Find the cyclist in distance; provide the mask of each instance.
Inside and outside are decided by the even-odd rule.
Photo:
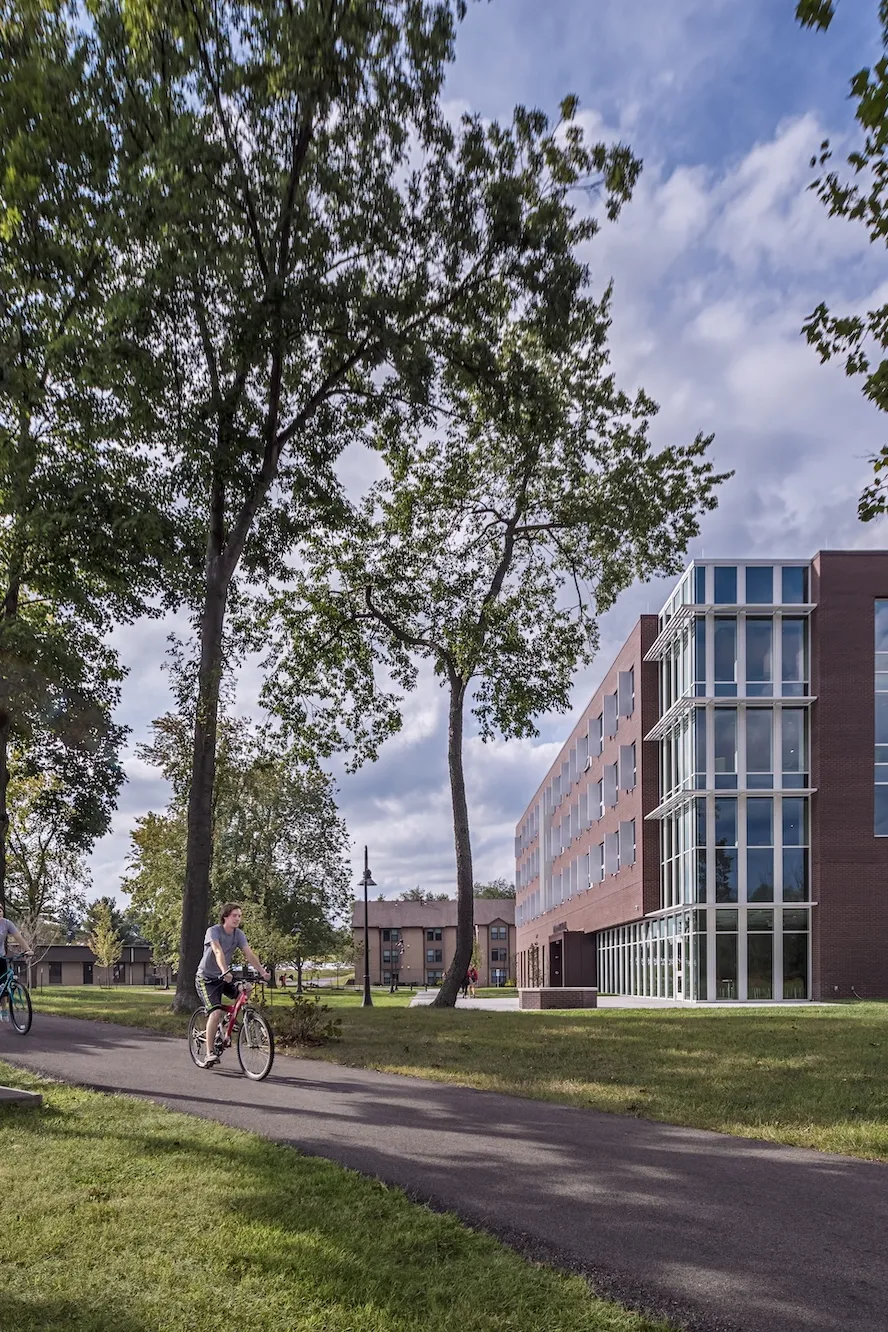
[[[207,1010],[205,1067],[213,1067],[220,1058],[215,1052],[215,1039],[222,1017],[222,997],[236,999],[239,991],[233,982],[231,959],[236,947],[242,951],[247,961],[267,981],[270,975],[251,948],[241,927],[242,909],[237,903],[228,902],[221,908],[220,923],[209,927],[204,939],[205,951],[196,976],[196,988],[201,1001]]]
[[[3,909],[0,907],[0,977],[6,972],[9,966],[6,951],[7,939],[10,937],[19,944],[23,952],[27,952],[27,944],[13,923],[5,917]]]

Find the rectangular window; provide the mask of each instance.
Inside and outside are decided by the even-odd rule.
[[[773,846],[773,802],[771,798],[751,797],[747,800],[747,846]]]
[[[737,789],[737,708],[718,708],[714,710],[715,785],[717,789]]]
[[[604,699],[604,710],[603,714],[604,734],[609,737],[613,736],[617,733],[618,725],[618,716],[617,693],[606,695]]]
[[[386,949],[382,951],[382,959],[383,963],[390,963],[392,955],[390,950]]]
[[[701,605],[706,604],[706,566],[695,566],[694,571],[694,599],[696,604]]]
[[[634,790],[636,783],[636,749],[634,743],[630,745],[621,745],[619,752],[619,788],[626,791]]]
[[[725,567],[715,566],[714,571],[714,604],[737,605],[737,567]]]
[[[806,620],[785,618],[782,622],[782,693],[784,697],[803,697],[807,692]]]
[[[603,716],[601,715],[591,721],[589,728],[590,741],[589,746],[591,755],[596,756],[601,754],[603,746]]]
[[[499,963],[507,961],[507,951],[504,949],[495,948],[490,950],[490,959],[492,963]]]
[[[772,695],[773,689],[772,657],[773,637],[773,623],[771,619],[757,618],[748,618],[746,622],[746,675],[747,685],[746,692],[748,697],[767,697]]]
[[[796,567],[783,567],[782,572],[782,603],[789,605],[805,604],[808,599],[808,571],[806,566],[798,566]]]
[[[609,808],[616,805],[618,796],[618,777],[617,764],[610,764],[605,766],[603,773],[603,793],[604,805]]]
[[[722,1000],[732,1000],[738,998],[738,955],[737,912],[728,910],[716,911],[716,998]]]
[[[621,868],[635,864],[636,854],[636,841],[635,820],[621,821],[619,828],[619,855]]]
[[[62,966],[61,962],[49,962],[49,984],[62,984]]]
[[[808,998],[808,911],[784,910],[783,915],[783,999],[804,999]]]
[[[747,849],[747,902],[774,902],[774,851],[772,847],[757,846]]]
[[[773,911],[748,911],[747,924],[747,997],[752,1000],[764,1000],[773,998]]]
[[[696,618],[694,626],[694,666],[695,696],[700,697],[706,697],[706,623],[704,618]]]
[[[707,732],[706,713],[704,708],[700,707],[695,709],[694,720],[695,768],[695,786],[697,790],[706,789],[707,783],[707,772],[706,739]]]
[[[604,846],[604,872],[606,876],[616,874],[620,868],[619,859],[619,837],[618,833],[606,834]]]
[[[507,936],[507,926],[492,926],[490,932],[490,936],[492,940],[506,940]]]
[[[746,739],[747,787],[751,789],[769,789],[773,787],[772,728],[772,710],[762,708],[751,708],[746,710]]]
[[[442,929],[426,929],[426,938],[428,942],[440,941],[442,938]]]
[[[604,844],[600,843],[592,848],[591,857],[591,881],[593,885],[601,883],[604,877]]]
[[[715,893],[717,902],[736,902],[738,898],[738,877],[737,826],[738,802],[736,798],[720,798],[715,800]]]
[[[715,696],[734,697],[737,693],[737,622],[735,618],[719,617],[714,622],[714,688]]]
[[[765,605],[770,605],[774,603],[773,589],[774,579],[774,572],[773,567],[750,566],[746,568],[746,585],[745,600],[746,604]]]
[[[441,963],[443,960],[443,949],[427,949],[426,954],[426,959],[427,963]]]
[[[783,851],[783,900],[789,902],[806,902],[809,898],[809,869],[807,848],[799,847],[785,847]]]
[[[618,672],[618,716],[627,717],[631,716],[634,710],[635,691],[634,680],[634,669],[624,672]]]
[[[783,786],[788,789],[801,789],[808,784],[806,733],[806,714],[803,708],[783,708],[781,715],[781,738]]]
[[[399,942],[401,935],[400,929],[390,928],[382,930],[382,938],[383,942]]]

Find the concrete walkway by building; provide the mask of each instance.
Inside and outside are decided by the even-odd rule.
[[[888,1332],[888,1170],[883,1165],[320,1062],[279,1057],[268,1081],[255,1085],[242,1077],[230,1053],[217,1071],[196,1070],[183,1041],[116,1026],[38,1015],[27,1039],[0,1026],[0,1059],[102,1091],[132,1093],[177,1109],[257,1132],[400,1186],[412,1196],[498,1234],[526,1255],[587,1274],[599,1291],[708,1332]]]

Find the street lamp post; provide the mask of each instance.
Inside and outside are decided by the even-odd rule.
[[[364,967],[362,1007],[372,1006],[372,999],[370,985],[369,954],[368,888],[372,886],[376,886],[369,869],[368,860],[368,849],[365,845],[364,852],[364,869],[361,882],[363,883],[364,895]]]

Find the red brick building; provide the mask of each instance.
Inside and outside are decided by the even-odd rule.
[[[823,552],[807,564],[757,561],[693,563],[659,616],[642,616],[518,824],[516,842],[518,985],[597,985],[602,992],[699,1001],[888,996],[888,552]]]

